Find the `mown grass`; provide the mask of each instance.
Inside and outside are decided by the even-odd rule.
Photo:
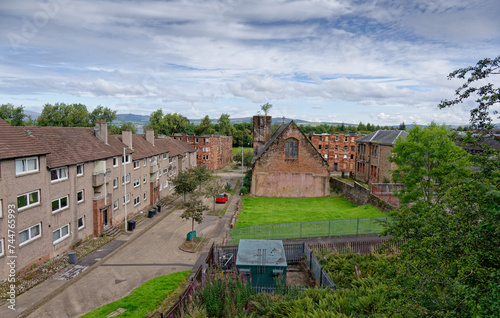
[[[235,226],[237,228],[268,224],[293,223],[306,222],[351,219],[362,218],[383,217],[388,216],[379,210],[370,205],[359,206],[345,199],[328,197],[314,198],[291,198],[243,197],[243,209],[239,214],[239,219]]]
[[[120,308],[126,309],[127,310],[118,316],[121,317],[145,317],[146,314],[161,305],[164,300],[182,283],[186,281],[192,271],[182,271],[159,277],[149,280],[134,290],[133,290],[131,294],[119,300],[100,307],[82,316],[84,318],[100,318],[105,317],[112,312]]]
[[[240,154],[241,154],[241,147],[233,147],[232,149],[232,153],[233,155]],[[243,149],[244,153],[248,151],[253,151],[253,148],[251,147],[243,147]]]

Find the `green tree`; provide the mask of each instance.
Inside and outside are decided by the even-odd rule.
[[[366,125],[361,122],[360,122],[357,127],[358,132],[359,131],[363,131],[367,130],[367,129]]]
[[[189,172],[192,176],[196,183],[199,188],[199,191],[201,191],[201,187],[203,183],[204,182],[208,180],[212,175],[212,171],[207,169],[204,165],[199,165],[190,169]]]
[[[22,126],[24,123],[25,118],[29,118],[27,117],[29,116],[24,113],[24,107],[22,106],[15,107],[15,106],[9,103],[10,104],[4,104],[0,106],[0,118],[1,118],[8,122],[10,125],[15,126]]]
[[[181,217],[188,220],[191,219],[192,223],[192,233],[194,230],[194,224],[195,220],[199,225],[203,220],[203,212],[209,209],[208,206],[204,205],[201,200],[195,199],[193,199],[189,201],[184,203],[184,205],[186,209],[185,210],[181,215]]]
[[[249,150],[243,152],[243,164],[245,167],[249,167],[252,165],[253,161],[253,151]],[[241,164],[242,160],[242,156],[241,152],[239,152],[233,156],[233,160],[238,163]]]
[[[235,129],[231,123],[230,119],[230,115],[226,114],[221,114],[221,115],[218,121],[218,128],[219,126],[218,132],[223,135],[228,136],[233,136]]]
[[[213,178],[205,184],[205,197],[208,198],[212,198],[213,200],[213,212],[215,212],[216,199],[218,195],[224,192],[225,188],[225,183],[219,178]]]
[[[121,134],[123,130],[127,129],[131,130],[133,134],[137,134],[138,131],[136,126],[130,121],[125,121],[120,127],[113,125],[109,125],[108,128],[108,133],[111,134],[118,135],[116,134]]]
[[[196,132],[197,135],[204,135],[211,134],[215,133],[212,123],[208,115],[206,115],[201,121],[199,126],[197,127]]]
[[[86,127],[90,126],[90,115],[85,105],[81,104],[71,104],[57,103],[53,105],[49,104],[44,105],[41,115],[37,119],[37,125],[42,126],[52,126],[75,127]]]
[[[175,188],[175,194],[180,195],[184,196],[183,197],[184,202],[186,202],[186,195],[190,193],[194,192],[197,186],[197,183],[192,174],[188,171],[179,171],[177,175],[174,177],[170,179]]]
[[[110,108],[99,105],[90,113],[90,122],[91,122],[93,126],[99,120],[103,120],[107,122],[105,123],[110,123],[117,118],[116,115],[116,111],[112,111]]]
[[[446,127],[431,123],[429,127],[423,129],[416,125],[410,129],[406,138],[398,138],[392,151],[393,155],[389,159],[398,166],[393,172],[393,180],[402,182],[405,186],[399,194],[402,203],[411,204],[421,200],[425,201],[430,205],[440,203],[449,186],[458,178],[469,175],[471,163],[465,150],[455,145],[451,137],[451,133]]]
[[[404,122],[404,120],[399,126],[399,128],[397,129],[402,130],[406,130],[406,126]]]
[[[272,108],[272,104],[268,103],[264,104],[260,106],[262,111],[264,111],[266,117],[268,113],[268,111]]]
[[[496,75],[500,74],[500,55],[493,59],[487,58],[479,61],[476,65],[456,70],[449,74],[448,79],[458,78],[459,79],[465,79],[465,83],[458,88],[455,92],[455,99],[449,100],[443,100],[439,105],[440,108],[450,107],[458,104],[476,95],[476,106],[471,111],[470,124],[477,129],[490,129],[494,127],[493,123],[492,115],[497,115],[499,111],[493,110],[490,114],[490,109],[496,104],[500,103],[500,88],[496,88],[492,83],[482,85],[487,78],[491,75]],[[478,83],[480,86],[473,86]]]

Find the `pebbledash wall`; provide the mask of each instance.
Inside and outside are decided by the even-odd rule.
[[[107,135],[107,123],[100,122],[93,128],[51,127],[12,127],[0,118],[0,282],[9,274],[10,249],[16,257],[15,271],[20,272],[36,263],[40,263],[65,251],[88,237],[101,235],[105,225],[116,225],[124,220],[126,204],[128,217],[155,204],[159,198],[171,195],[175,190],[169,180],[180,171],[196,165],[195,149],[171,138],[155,138],[152,130],[143,135],[133,135],[125,130],[123,136]],[[14,224],[15,236],[9,237],[9,224]],[[8,223],[9,214],[13,214],[15,222]],[[124,194],[124,184],[128,186]],[[125,137],[127,144],[121,141]]]
[[[202,166],[210,170],[217,170],[222,168],[231,162],[233,158],[232,150],[233,140],[233,136],[213,135],[215,134],[198,136],[193,134],[189,135],[185,134],[175,134],[171,136],[175,140],[179,140],[196,149],[196,155],[197,165]]]

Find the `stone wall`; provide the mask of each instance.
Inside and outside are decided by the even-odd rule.
[[[386,202],[381,198],[372,194],[371,195],[371,190],[356,182],[352,184],[335,178],[331,178],[330,183],[333,188],[337,189],[344,195],[346,199],[358,205],[362,205],[369,204],[374,206],[380,209],[385,212],[392,211],[395,207],[390,204]]]

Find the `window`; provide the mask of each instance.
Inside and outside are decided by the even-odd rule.
[[[335,145],[335,150],[338,150],[338,145]]]
[[[187,142],[191,141],[190,140],[188,136],[187,138]]]
[[[122,184],[129,183],[130,181],[130,174],[125,175],[127,176],[122,176]]]
[[[81,190],[77,192],[77,202],[80,203],[84,201],[84,190]]]
[[[168,168],[164,168],[163,171],[164,175],[165,174],[168,172]]]
[[[167,153],[164,153],[163,155],[163,159],[167,159]],[[189,140],[188,139],[188,141],[189,141]]]
[[[28,242],[32,241],[41,236],[41,223],[39,223],[35,225],[23,230],[19,232],[19,246],[21,246],[28,243]]]
[[[334,158],[337,159],[338,155],[337,157],[337,153],[336,155],[335,153]]]
[[[145,157],[143,160],[143,166],[145,167],[147,164],[147,160]]]
[[[114,179],[113,180],[113,187],[114,189],[118,188],[118,177]]]
[[[173,183],[171,183],[173,182],[169,183],[169,190],[172,190],[173,188]]]
[[[28,173],[37,172],[38,170],[38,157],[30,157],[32,158],[18,159],[15,162],[16,171],[16,175],[26,174]]]
[[[294,138],[290,138],[286,140],[285,145],[285,158],[297,158],[298,156],[298,140]]]
[[[344,158],[345,159],[347,159],[347,155],[345,153]]]
[[[130,163],[130,154],[126,154],[123,156],[122,154],[122,164],[126,164]]]
[[[322,149],[322,145],[319,145],[318,148],[320,151]]]
[[[40,190],[35,191],[17,196],[17,202],[18,208],[19,210],[31,207],[39,204],[40,202],[39,193],[40,195]]]
[[[0,218],[4,217],[3,216],[3,201],[4,200],[0,199]]]
[[[80,164],[76,165],[76,171],[77,171],[76,175],[79,176],[83,176],[83,170],[84,166],[83,164]]]
[[[374,145],[376,146],[373,146],[372,151],[372,156],[376,158],[378,157],[378,145]]]
[[[347,135],[344,139],[345,142],[348,142],[348,138]]]
[[[138,169],[140,166],[140,162],[139,160],[135,160],[133,163],[133,167],[134,169]]]
[[[159,190],[160,191],[162,191],[162,184],[160,181]]]
[[[115,200],[113,203],[113,210],[117,210],[118,208],[118,200]]]
[[[166,189],[168,185],[168,181],[166,179],[163,184],[163,188],[165,188]]]
[[[56,244],[60,242],[66,238],[69,237],[69,224],[67,224],[62,227],[54,231],[53,232],[53,244]]]
[[[322,139],[322,136],[319,136],[319,140],[321,143]]]
[[[144,175],[143,178],[143,183],[146,183],[147,181],[147,175]]]
[[[338,141],[339,139],[339,137],[337,136],[335,136],[335,141]]]
[[[135,198],[134,199],[134,206],[135,206],[139,205],[140,201],[140,197],[139,196]]]
[[[118,157],[113,157],[113,167],[117,167],[118,165]]]
[[[61,167],[63,168],[59,168],[51,170],[51,180],[52,182],[65,180],[66,179],[68,178],[67,171],[67,167]]]
[[[355,149],[355,147],[353,146],[351,146],[351,151],[354,151]]]
[[[0,257],[2,257],[3,256],[5,252],[4,251],[4,239],[2,239],[4,238],[0,239]]]
[[[198,143],[198,138],[195,138],[195,143]]]
[[[52,213],[54,213],[64,209],[68,207],[68,196],[65,196],[58,199],[52,201]]]
[[[124,196],[122,197],[123,201],[124,206],[125,204],[130,202],[130,193],[127,193],[126,196]]]
[[[85,216],[83,216],[79,218],[78,221],[78,230],[80,230],[84,228],[85,226]]]
[[[140,184],[140,178],[136,178],[135,180],[134,178],[134,184],[133,182],[134,188],[139,186]]]
[[[348,146],[344,146],[344,152],[347,152],[348,150]]]
[[[328,150],[328,145],[325,145],[324,149],[327,150]]]
[[[172,164],[173,163],[173,159],[171,156],[169,159],[169,164]]]
[[[162,175],[162,171],[161,167],[158,171],[158,175],[161,176]]]
[[[146,200],[147,198],[147,194],[145,191],[143,194],[143,199]]]
[[[352,160],[354,159],[354,155],[352,153],[350,156],[351,161]]]
[[[328,159],[328,154],[324,154],[324,158],[327,159]]]

